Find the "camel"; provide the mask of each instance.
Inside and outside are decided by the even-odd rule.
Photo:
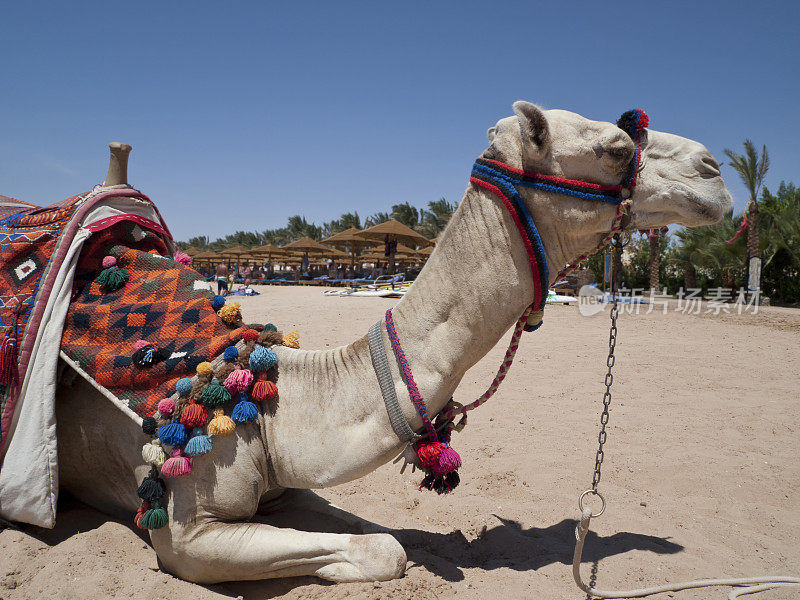
[[[191,475],[168,481],[169,526],[149,532],[162,567],[176,576],[199,583],[311,575],[334,582],[377,581],[402,577],[406,568],[406,553],[395,537],[318,500],[311,491],[357,479],[396,457],[406,444],[393,431],[376,377],[365,334],[349,345],[325,351],[307,351],[278,346],[280,395],[276,410],[262,411],[256,423],[236,428],[235,434],[218,439],[213,452],[196,461]],[[508,212],[492,194],[470,182],[460,204],[418,279],[393,310],[394,322],[430,416],[440,413],[466,372],[498,342],[530,302],[534,286],[524,246]],[[141,463],[141,446],[150,440],[136,424],[81,379],[73,386],[59,388],[57,406],[60,488],[103,512],[128,518],[137,510],[136,488],[150,467]],[[520,169],[607,185],[619,185],[631,162],[635,147],[629,136],[611,122],[593,121],[565,110],[546,110],[521,100],[513,105],[514,114],[487,130],[490,144],[482,155]],[[732,206],[717,163],[701,143],[647,128],[643,133],[641,170],[634,194],[629,229],[654,229],[670,224],[696,226],[714,223]],[[553,280],[559,267],[594,248],[609,231],[616,212],[612,205],[526,188],[520,192],[539,230]],[[317,533],[258,522],[257,515],[288,514],[301,521],[308,510],[324,512],[362,527],[363,534]],[[395,361],[389,361],[394,384],[405,417],[416,432],[423,428]],[[464,278],[483,294],[464,294]],[[105,184],[124,184],[124,170],[116,169],[118,179]],[[383,343],[390,348],[386,328],[382,328]]]

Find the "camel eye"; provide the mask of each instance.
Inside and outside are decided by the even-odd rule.
[[[608,152],[615,161],[621,162],[630,160],[632,154],[630,149],[625,146],[615,146],[608,149],[607,153]]]

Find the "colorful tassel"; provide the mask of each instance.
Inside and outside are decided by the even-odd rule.
[[[160,400],[157,406],[157,410],[162,416],[167,417],[172,414],[175,408],[175,404],[173,400],[169,398],[164,399]]]
[[[216,379],[213,379],[203,391],[201,395],[201,400],[204,405],[210,408],[214,408],[222,406],[230,400],[231,396],[227,389]]]
[[[192,390],[192,380],[186,377],[179,379],[176,383],[176,391],[180,397],[188,397]]]
[[[190,428],[199,427],[205,425],[208,417],[206,409],[201,405],[191,401],[182,411],[180,417],[180,421],[185,427]]]
[[[253,373],[248,369],[242,369],[237,366],[235,370],[227,376],[224,382],[224,387],[228,390],[231,395],[244,392],[248,390],[253,381]]]
[[[259,336],[259,332],[255,329],[249,327],[242,335],[242,337],[245,342],[254,342],[258,340]]]
[[[116,291],[120,288],[127,282],[129,275],[127,271],[117,266],[111,266],[101,271],[101,272],[95,280],[105,291],[110,292]]]
[[[187,254],[181,251],[177,251],[173,256],[174,261],[186,266],[191,266],[193,261],[191,257]]]
[[[296,349],[300,349],[299,338],[299,331],[294,331],[285,335],[283,339],[282,345],[291,348]]]
[[[163,449],[161,439],[155,439],[143,445],[142,452],[142,459],[147,463],[157,467],[161,467],[168,457]]]
[[[445,444],[439,442],[418,443],[416,449],[422,468],[427,470],[432,469],[437,465]]]
[[[203,430],[197,426],[192,432],[192,436],[184,448],[184,453],[190,456],[202,455],[208,453],[212,448],[212,442],[211,437],[203,434]]]
[[[157,427],[157,423],[155,417],[143,417],[142,428],[143,432],[147,435],[155,435]]]
[[[435,491],[439,494],[449,493],[458,486],[460,482],[460,478],[457,472],[454,471],[444,476],[436,476],[432,473],[428,473],[420,484],[419,489],[427,489]]]
[[[207,378],[213,376],[213,365],[209,362],[205,361],[198,364],[196,368],[197,376]]]
[[[168,516],[166,510],[162,507],[158,501],[153,501],[150,509],[145,511],[139,522],[139,527],[152,530],[161,528],[167,525],[168,521]]]
[[[138,510],[134,518],[134,524],[141,529],[147,529],[141,524],[141,520],[147,510],[151,509],[151,503],[147,501],[142,501]]]
[[[240,308],[240,303],[232,302],[231,304],[227,304],[217,311],[218,316],[227,324],[230,326],[234,326],[240,322],[242,318]]]
[[[462,463],[459,454],[452,448],[448,445],[446,445],[440,454],[437,464],[433,468],[434,475],[445,475],[455,471],[460,468]]]
[[[278,395],[278,390],[276,385],[274,382],[267,380],[258,380],[253,386],[251,394],[252,398],[257,401],[263,401],[272,399]]]
[[[173,421],[160,427],[158,430],[158,438],[165,444],[172,446],[183,446],[188,439],[188,434],[185,426],[177,421]]]
[[[246,394],[240,394],[239,399],[232,412],[231,418],[236,424],[248,423],[256,421],[258,417],[258,408],[254,403],[247,400]]]
[[[164,496],[166,492],[165,481],[158,476],[158,471],[155,467],[151,467],[149,474],[145,477],[137,490],[137,496],[143,500],[148,501],[156,500]]]
[[[273,324],[271,323],[267,323],[264,327],[263,329],[266,331],[270,331],[275,332],[277,331],[277,327]]]
[[[161,473],[167,477],[175,477],[188,475],[191,471],[191,461],[188,457],[184,456],[180,449],[174,449],[170,457],[165,461],[161,468]]]
[[[262,346],[256,346],[251,353],[249,359],[249,365],[253,372],[264,372],[276,365],[278,361],[277,355],[271,350]]]
[[[215,295],[212,299],[211,304],[213,311],[217,311],[225,305],[226,301],[225,297],[219,295]]]
[[[237,359],[239,355],[238,349],[234,346],[230,346],[225,349],[223,353],[223,357],[225,361],[233,361]]]
[[[236,426],[232,419],[224,415],[224,411],[218,408],[214,412],[214,416],[207,426],[208,433],[213,436],[226,436],[234,432]]]

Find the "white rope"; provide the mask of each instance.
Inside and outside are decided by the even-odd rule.
[[[580,522],[576,529],[576,543],[573,561],[573,576],[576,583],[582,591],[594,597],[612,599],[642,597],[660,593],[715,586],[748,586],[733,590],[728,595],[728,600],[735,600],[741,596],[781,587],[800,587],[800,577],[772,576],[719,579],[702,579],[651,587],[617,591],[599,590],[589,586],[583,582],[580,571],[582,553],[585,540],[592,516],[591,508],[587,507],[583,510]]]

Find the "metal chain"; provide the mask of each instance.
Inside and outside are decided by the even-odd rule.
[[[603,397],[603,409],[600,419],[601,427],[598,436],[598,445],[592,482],[591,491],[594,495],[598,495],[598,487],[601,477],[601,469],[604,457],[604,447],[607,437],[606,427],[609,420],[609,409],[612,397],[611,390],[613,382],[613,367],[615,363],[615,349],[617,338],[618,301],[617,294],[617,279],[620,274],[613,271],[617,255],[626,244],[617,234],[612,241],[612,264],[611,285],[612,303],[610,313],[611,323],[609,337],[609,351],[607,359],[607,370],[604,382],[606,387]]]
[[[611,309],[611,323],[609,339],[609,353],[607,359],[607,365],[608,369],[604,381],[606,388],[603,397],[603,410],[601,414],[600,421],[601,427],[598,436],[598,445],[592,482],[592,491],[596,493],[601,477],[601,468],[604,457],[604,447],[607,437],[606,427],[609,420],[609,408],[612,398],[611,391],[611,387],[613,383],[613,375],[612,371],[615,361],[615,355],[614,353],[616,344],[618,307],[617,299],[613,284],[612,285],[612,291],[613,297]]]

